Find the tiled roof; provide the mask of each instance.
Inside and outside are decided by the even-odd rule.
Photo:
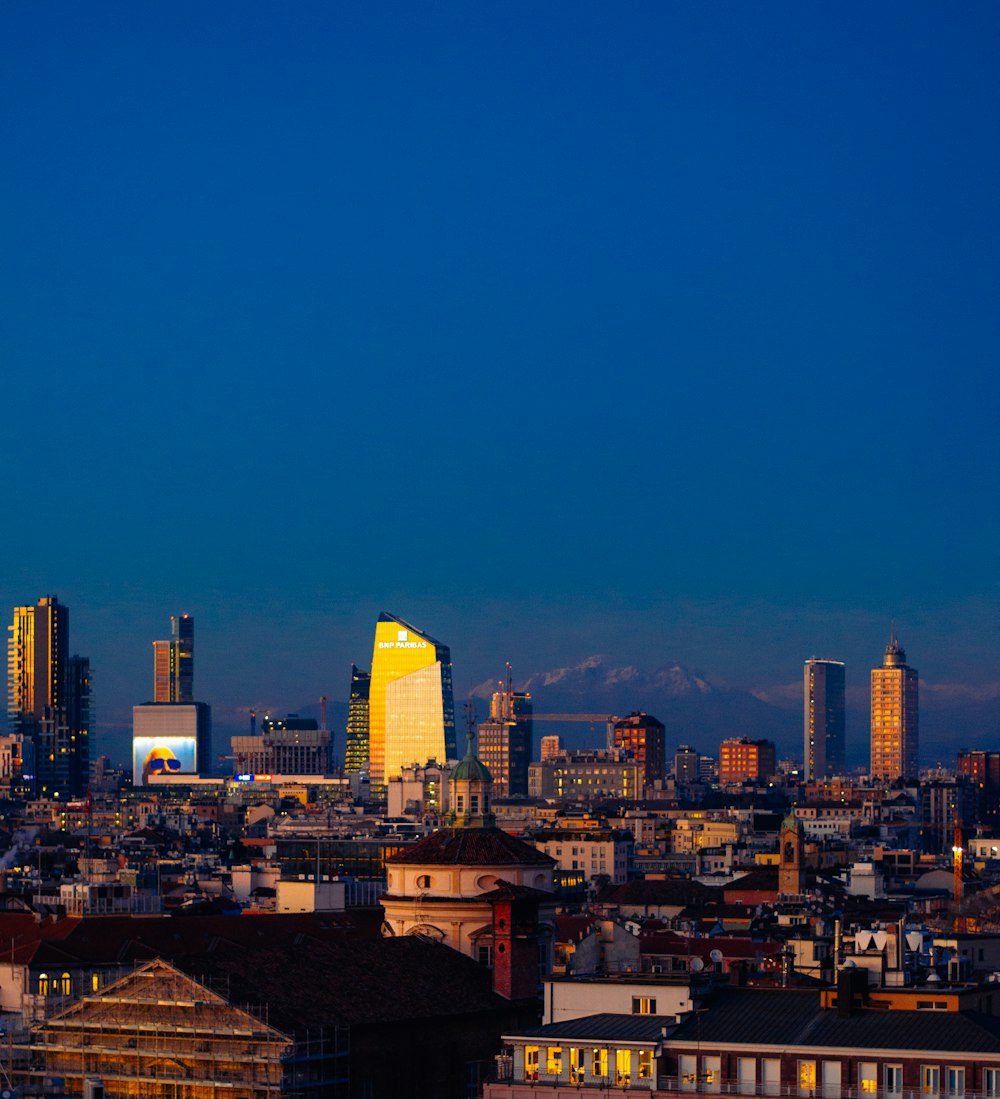
[[[555,918],[556,933],[555,938],[557,942],[564,942],[579,941],[590,933],[596,922],[595,917],[584,915],[572,915],[558,914]]]
[[[654,1042],[660,1039],[664,1028],[674,1024],[675,1020],[673,1016],[602,1013],[531,1028],[526,1028],[517,1035],[508,1035],[504,1037],[547,1038],[563,1040],[646,1042]]]
[[[1000,1019],[975,1012],[956,1012],[861,1010],[846,1018],[839,1018],[836,1009],[821,1007],[818,992],[790,990],[732,989],[722,993],[696,1018],[688,1018],[671,1036],[671,1041],[697,1041],[728,1046],[734,1044],[755,1046],[768,1045],[869,1049],[928,1050],[1000,1054]]]
[[[555,860],[536,848],[497,828],[446,828],[430,834],[385,861],[389,864],[493,866],[506,865],[535,865],[546,868],[555,865]]]
[[[779,883],[779,874],[777,868],[759,868],[751,871],[738,879],[723,886],[725,892],[758,891],[777,891]]]
[[[411,936],[339,943],[307,944],[298,949],[264,946],[249,952],[233,946],[200,956],[190,956],[174,964],[199,981],[222,978],[227,983],[229,1002],[267,1005],[269,1022],[287,1033],[334,1024],[362,1025],[508,1011],[509,1003],[492,991],[491,971],[447,946]]]
[[[479,895],[478,900],[494,901],[523,899],[528,900],[551,901],[554,896],[551,892],[528,886],[514,884],[498,878],[494,889]]]
[[[208,950],[226,942],[245,949],[260,944],[289,946],[304,940],[375,937],[382,917],[379,910],[361,910],[354,914],[328,913],[182,916],[123,916],[68,917],[61,920],[36,923],[32,917],[0,913],[0,960],[10,960],[12,947],[17,963],[45,966],[58,964],[92,966],[130,964],[158,957],[175,958]]]

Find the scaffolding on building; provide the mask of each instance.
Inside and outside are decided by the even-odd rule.
[[[266,1022],[266,1011],[236,1006],[207,986],[185,975],[164,961],[149,962],[102,992],[82,997],[66,1010],[33,1027],[30,1032],[10,1036],[7,1052],[7,1080],[25,1096],[82,1096],[92,1091],[92,1081],[99,1081],[107,1099],[265,1099],[290,1095],[300,1099],[346,1094],[348,1039],[346,1027],[325,1028],[296,1039]]]

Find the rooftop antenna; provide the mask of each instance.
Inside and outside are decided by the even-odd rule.
[[[327,708],[328,696],[323,695],[320,697],[321,717],[321,730],[327,730]]]
[[[469,746],[469,753],[471,756],[475,737],[476,714],[474,700],[470,697],[465,703],[464,707],[466,720],[466,733]]]
[[[250,736],[256,736],[256,710],[252,708],[249,709],[250,725]]]

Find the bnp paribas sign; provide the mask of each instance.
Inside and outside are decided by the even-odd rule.
[[[428,643],[421,639],[411,640],[408,631],[404,630],[398,630],[396,641],[384,641],[378,643],[378,649],[423,649],[428,647]]]

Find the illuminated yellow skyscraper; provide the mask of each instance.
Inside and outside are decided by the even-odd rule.
[[[434,759],[439,762],[455,758],[456,750],[451,660],[449,648],[404,621],[383,611],[378,618],[372,661],[369,700],[369,754],[371,783],[375,787],[385,786],[389,776],[398,774],[401,767]]]
[[[893,781],[899,778],[915,778],[918,773],[918,672],[906,665],[906,655],[893,632],[881,667],[871,670],[871,777],[876,780]]]
[[[38,796],[66,798],[79,795],[87,786],[89,763],[90,703],[90,664],[87,658],[68,655],[68,608],[54,596],[44,596],[33,606],[15,607],[8,642],[8,718],[14,732],[23,736],[23,778],[26,788]]]

